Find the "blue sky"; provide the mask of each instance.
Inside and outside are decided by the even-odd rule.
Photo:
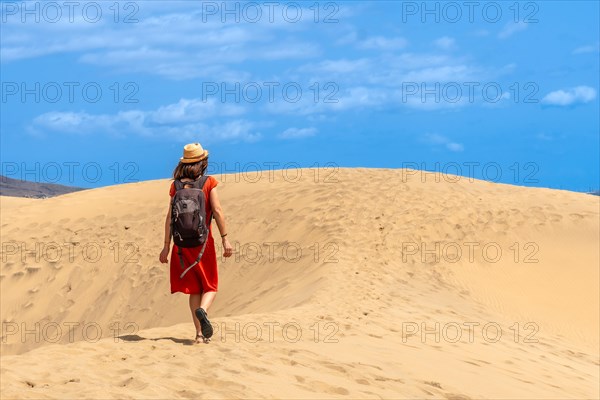
[[[443,171],[508,183],[583,191],[599,188],[599,5],[598,1],[484,2],[337,1],[333,2],[173,2],[144,1],[130,2],[74,2],[70,9],[62,3],[1,1],[1,143],[2,173],[15,178],[91,187],[170,176],[185,143],[199,141],[211,152],[212,173],[260,168],[326,165],[345,167],[418,168]]]

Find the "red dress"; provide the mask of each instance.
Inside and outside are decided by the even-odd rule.
[[[205,251],[199,263],[190,270],[181,279],[180,276],[182,272],[178,254],[178,246],[174,244],[171,254],[170,265],[170,273],[171,293],[180,292],[187,294],[201,294],[207,292],[216,292],[218,287],[218,277],[217,260],[214,242],[212,235],[212,228],[209,227],[208,241],[206,245]],[[217,180],[211,176],[209,176],[203,188],[206,201],[206,217],[210,218],[212,211],[209,198],[210,191],[218,184]],[[201,250],[202,246],[191,248],[181,248],[185,267],[187,267],[194,263]],[[169,192],[171,199],[175,194],[175,188],[173,182]]]

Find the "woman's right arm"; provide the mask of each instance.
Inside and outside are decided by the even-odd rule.
[[[168,259],[168,255],[170,248],[171,234],[170,230],[171,214],[171,202],[169,202],[169,206],[167,214],[166,214],[164,230],[164,244],[163,249],[160,254],[159,259],[161,263],[167,263]]]

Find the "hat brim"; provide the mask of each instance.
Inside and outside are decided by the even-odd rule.
[[[185,163],[186,164],[191,163],[195,163],[203,160],[207,158],[209,153],[208,150],[204,150],[204,154],[202,156],[191,158],[187,158],[181,157],[180,160],[181,163]]]

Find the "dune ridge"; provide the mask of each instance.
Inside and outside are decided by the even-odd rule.
[[[599,373],[599,198],[565,191],[511,186],[461,178],[437,181],[433,173],[379,169],[340,169],[328,174],[307,169],[261,176],[216,175],[237,252],[232,259],[220,260],[220,292],[211,314],[217,332],[211,345],[190,345],[193,336],[186,296],[169,294],[168,267],[156,261],[162,242],[162,224],[168,201],[167,179],[88,190],[43,200],[0,198],[3,254],[1,277],[3,327],[17,328],[54,323],[66,327],[55,344],[31,334],[25,337],[2,329],[2,398],[142,398],[253,397],[316,398],[328,397],[537,398],[597,398]],[[86,323],[100,329],[102,338],[84,340]],[[18,242],[43,254],[36,261],[34,253],[23,254]],[[62,244],[58,260],[52,243]],[[98,261],[92,261],[96,249],[103,251]],[[49,362],[57,357],[62,360],[60,368]],[[147,200],[142,208],[136,201],[141,197]]]

